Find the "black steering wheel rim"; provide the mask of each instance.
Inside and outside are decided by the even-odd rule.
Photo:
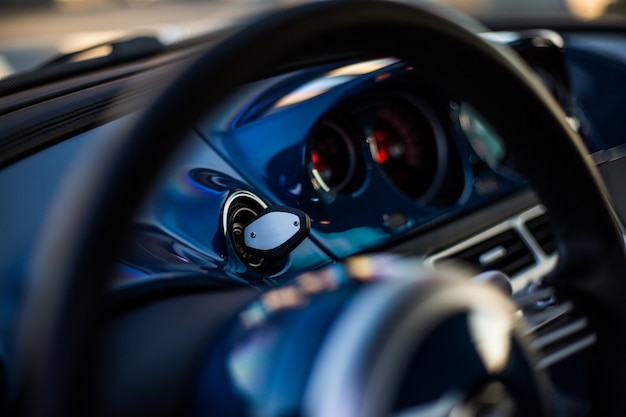
[[[320,61],[336,58],[360,58],[395,56],[424,69],[434,80],[461,95],[471,96],[477,108],[495,124],[520,168],[552,216],[559,247],[559,263],[551,281],[561,295],[574,299],[591,319],[600,337],[611,336],[611,326],[626,324],[626,304],[620,301],[626,293],[626,283],[618,278],[626,269],[623,242],[600,177],[585,155],[584,144],[567,124],[560,108],[519,60],[485,42],[476,34],[428,9],[370,0],[313,3],[267,16],[202,54],[170,81],[162,93],[140,114],[127,134],[110,142],[84,178],[61,195],[35,263],[34,279],[44,284],[28,295],[19,341],[22,346],[19,369],[27,387],[32,415],[65,415],[77,404],[73,394],[80,385],[82,367],[89,357],[79,348],[94,341],[93,325],[112,259],[112,249],[121,246],[127,225],[156,174],[189,128],[234,88],[286,62],[305,62],[307,57],[318,56]],[[558,154],[561,164],[553,163]]]

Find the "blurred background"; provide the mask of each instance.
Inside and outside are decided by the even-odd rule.
[[[223,26],[263,8],[297,2],[303,0],[0,0],[0,78],[18,72],[30,69],[61,53],[71,52],[130,34],[158,33],[159,38],[166,43],[201,32],[206,32]],[[504,16],[511,18],[522,16],[566,15],[587,20],[616,15],[625,10],[626,0],[441,0],[475,16]]]
[[[0,77],[32,68],[53,57],[126,36],[159,34],[166,43],[200,32],[207,32],[233,21],[246,13],[253,13],[259,6],[251,2],[219,0],[198,1],[186,0],[0,0]]]

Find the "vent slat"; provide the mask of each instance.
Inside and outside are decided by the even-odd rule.
[[[545,213],[537,217],[526,222],[526,226],[545,254],[550,255],[555,253],[557,248],[556,241],[551,226],[549,216]]]

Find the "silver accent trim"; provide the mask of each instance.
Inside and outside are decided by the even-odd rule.
[[[267,251],[274,250],[283,245],[294,237],[302,228],[299,217],[289,212],[273,211],[258,217],[244,228],[244,242],[245,246],[251,249]]]
[[[569,344],[564,348],[556,352],[541,359],[537,365],[537,369],[545,369],[567,357],[584,349],[594,344],[597,339],[596,334],[592,334],[574,343]]]
[[[598,165],[609,162],[612,162],[626,157],[626,144],[622,144],[607,150],[600,150],[588,156],[593,162],[594,164]]]
[[[484,266],[494,262],[507,255],[507,251],[505,247],[499,244],[498,246],[480,255],[479,259],[479,263]]]
[[[228,213],[230,212],[231,204],[238,199],[243,197],[251,199],[260,205],[263,209],[267,208],[267,204],[260,198],[254,194],[248,191],[243,190],[239,190],[230,195],[227,199],[224,205],[222,212],[222,226],[225,236],[228,235]]]
[[[573,312],[573,303],[568,301],[558,304],[553,307],[544,309],[537,312],[530,313],[526,312],[525,317],[527,322],[528,330],[527,328],[528,333],[535,333],[543,329],[558,320]],[[519,306],[519,303],[515,303]],[[523,308],[527,306],[522,306]]]
[[[588,323],[587,319],[582,318],[567,325],[554,330],[546,335],[538,337],[531,343],[531,347],[538,349],[542,349],[569,336],[573,335],[580,331],[586,330]]]

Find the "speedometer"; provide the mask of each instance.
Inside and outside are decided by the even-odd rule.
[[[419,105],[411,100],[400,97],[392,97],[382,103],[377,112],[372,128],[369,143],[372,155],[392,183],[405,194],[415,200],[422,199],[426,200],[435,192],[437,176],[441,169],[442,154],[444,150],[432,117]]]

